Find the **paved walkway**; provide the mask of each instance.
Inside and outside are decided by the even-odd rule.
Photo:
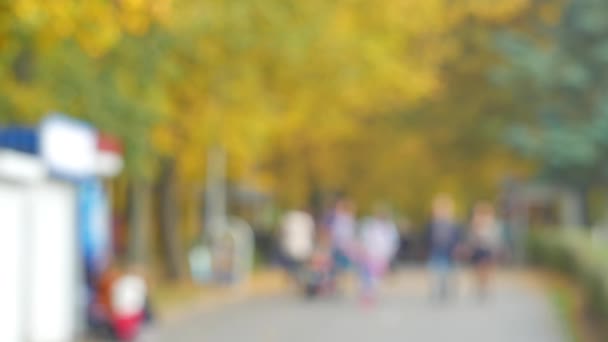
[[[342,298],[307,301],[295,295],[286,294],[243,299],[212,310],[200,310],[178,320],[174,320],[162,327],[154,340],[178,342],[281,341],[305,342],[318,341],[432,341],[535,342],[560,342],[566,340],[549,301],[538,286],[533,286],[518,274],[501,274],[494,296],[485,303],[478,302],[465,275],[461,277],[461,287],[459,297],[447,305],[432,304],[428,299],[423,271],[410,270],[401,272],[387,283],[381,301],[374,309],[368,310],[361,308],[353,296],[347,295]]]

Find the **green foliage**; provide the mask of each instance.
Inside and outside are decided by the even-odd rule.
[[[608,244],[604,241],[593,242],[590,237],[584,230],[574,229],[568,231],[546,231],[533,233],[529,236],[528,245],[528,259],[537,265],[546,266],[570,276],[580,284],[586,297],[586,303],[594,314],[594,318],[601,324],[608,322],[608,276],[605,271],[608,267],[606,256],[608,256]]]
[[[117,2],[98,0],[84,2],[68,0],[55,1],[17,0],[0,5],[0,79],[0,120],[4,123],[8,122],[34,124],[43,116],[52,111],[61,112],[87,120],[103,131],[115,134],[125,142],[126,148],[127,170],[139,176],[150,175],[150,161],[154,154],[148,139],[150,128],[157,120],[162,109],[162,95],[156,75],[159,65],[166,52],[162,52],[164,34],[160,24],[161,20],[166,14],[166,1],[158,0],[148,4],[140,1],[125,0]]]
[[[566,279],[559,277],[552,279],[552,283],[548,285],[550,293],[550,297],[561,321],[561,325],[566,331],[569,341],[576,342],[582,342],[589,341],[587,337],[589,333],[586,329],[586,318],[580,309],[579,299],[580,297],[576,286]]]
[[[608,103],[604,95],[608,92],[607,43],[605,38],[608,33],[608,6],[605,1],[589,0],[577,0],[567,2],[557,25],[543,25],[539,18],[534,32],[525,34],[511,32],[500,36],[498,42],[508,65],[496,71],[495,78],[508,84],[518,93],[521,99],[530,103],[536,108],[527,119],[513,126],[509,141],[525,155],[540,162],[546,178],[579,186],[584,186],[608,180],[608,166],[605,162],[608,156],[608,139],[605,133],[608,126]]]

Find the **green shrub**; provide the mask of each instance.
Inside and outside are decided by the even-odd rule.
[[[584,292],[587,305],[596,320],[601,323],[608,322],[608,242],[603,241],[594,243],[588,233],[581,229],[551,229],[553,230],[535,231],[529,234],[527,244],[527,251],[528,261],[532,264],[546,267],[565,274],[576,281],[580,285]]]

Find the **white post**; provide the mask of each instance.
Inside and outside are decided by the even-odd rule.
[[[224,150],[218,146],[208,149],[207,172],[207,185],[205,203],[206,210],[205,221],[205,231],[207,236],[215,236],[225,230],[227,218],[226,189],[225,179],[226,165],[226,155]]]
[[[0,181],[0,224],[3,230],[3,237],[0,243],[0,267],[3,271],[4,276],[3,287],[0,293],[0,319],[3,323],[0,333],[0,340],[10,342],[23,341],[26,328],[25,305],[27,301],[27,283],[25,276],[27,254],[25,251],[27,220],[26,196],[24,187],[6,182]]]

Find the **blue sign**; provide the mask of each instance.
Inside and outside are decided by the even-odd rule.
[[[90,281],[94,279],[104,271],[108,266],[110,260],[112,243],[111,234],[110,213],[107,195],[101,182],[97,180],[88,180],[80,183],[78,188],[79,222],[79,227],[81,244],[81,248],[85,263],[87,277]]]
[[[33,128],[17,126],[9,126],[7,127],[0,127],[0,148],[5,148],[29,154],[38,154],[39,150],[39,139],[37,130]]]

